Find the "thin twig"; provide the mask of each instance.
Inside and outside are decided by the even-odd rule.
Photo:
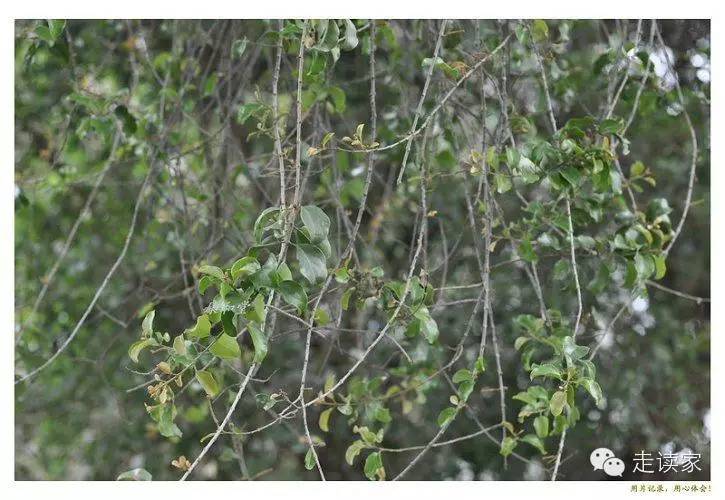
[[[185,481],[188,477],[198,465],[214,444],[228,423],[233,413],[237,406],[254,370],[257,368],[258,364],[252,364],[245,377],[227,413],[211,438],[202,451],[189,468],[183,475],[179,481]]]
[[[432,62],[429,66],[423,88],[416,110],[407,141],[401,167],[397,180],[398,186],[402,181],[411,147],[413,137],[412,135],[416,128],[419,119],[423,111],[423,107],[432,76],[436,66],[436,62],[442,43],[443,36],[445,31],[447,20],[442,20],[433,55]]]
[[[122,249],[117,258],[105,276],[103,280],[83,314],[68,337],[56,352],[41,365],[27,374],[15,381],[16,385],[29,379],[35,376],[50,365],[62,354],[75,338],[88,317],[94,308],[96,303],[108,284],[110,280],[124,259],[135,231],[139,212],[145,192],[154,171],[155,167],[151,166],[146,176],[137,196],[131,221]]]

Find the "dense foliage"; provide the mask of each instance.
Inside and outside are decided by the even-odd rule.
[[[17,22],[15,90],[16,148],[16,477],[26,479],[194,479],[602,479],[589,463],[589,452],[602,445],[627,458],[639,450],[701,452],[700,472],[646,478],[709,479],[709,23],[696,21],[399,21],[367,20],[63,21]]]

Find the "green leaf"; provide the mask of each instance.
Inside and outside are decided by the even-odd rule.
[[[55,42],[55,38],[52,34],[50,28],[44,25],[38,25],[35,30],[35,34],[41,39],[47,43],[51,46],[53,46]]]
[[[534,419],[533,424],[536,434],[542,439],[547,437],[549,433],[549,418],[543,415],[540,415]]]
[[[382,458],[380,452],[372,452],[367,458],[364,467],[364,473],[368,479],[373,480],[377,477],[381,480],[385,480],[385,470],[383,465]]]
[[[557,416],[561,414],[566,403],[566,393],[562,391],[556,391],[553,395],[550,401],[549,407],[552,415]]]
[[[281,294],[285,302],[297,308],[300,313],[302,313],[306,310],[308,298],[306,292],[302,286],[296,282],[292,281],[284,281],[280,283],[279,288]]]
[[[558,367],[548,363],[542,364],[534,364],[530,373],[530,378],[532,379],[539,376],[560,379],[562,378],[562,374]]]
[[[154,421],[157,422],[157,426],[160,434],[165,437],[181,437],[182,435],[181,431],[174,422],[176,415],[176,407],[171,403],[145,407],[147,411]]]
[[[567,181],[572,187],[577,187],[581,179],[581,173],[574,167],[570,166],[561,170],[561,174]]]
[[[467,401],[474,388],[474,381],[465,381],[460,384],[458,391],[461,400]]]
[[[211,323],[209,319],[208,315],[204,314],[199,316],[194,327],[190,329],[186,329],[184,333],[187,337],[194,339],[204,339],[210,335],[211,327]]]
[[[514,169],[518,167],[521,159],[521,156],[518,150],[508,147],[506,149],[506,162],[511,169]]]
[[[260,324],[264,324],[266,316],[265,298],[262,293],[258,293],[255,297],[251,304],[251,309],[246,310],[245,317],[251,321],[255,321]]]
[[[546,40],[549,35],[549,31],[548,26],[545,20],[537,19],[533,21],[531,29],[533,38],[536,42],[540,42]]]
[[[237,260],[231,267],[230,273],[233,280],[235,281],[239,278],[248,276],[258,271],[261,267],[260,263],[258,262],[256,258],[250,256],[246,256]]]
[[[129,357],[136,363],[138,363],[138,357],[143,349],[149,346],[157,345],[157,342],[153,339],[146,339],[137,341],[132,344],[129,349],[128,352]]]
[[[346,289],[343,293],[341,297],[341,306],[344,311],[347,311],[349,307],[349,302],[352,295],[355,290],[355,286],[350,288]]]
[[[485,372],[486,367],[486,363],[484,358],[481,356],[479,356],[476,361],[475,366],[475,370],[477,374],[481,374],[481,373]]]
[[[510,178],[507,174],[497,173],[494,176],[494,185],[495,183],[497,193],[501,194],[506,192],[510,190],[513,186]]]
[[[531,339],[528,337],[520,336],[515,339],[514,346],[515,350],[519,350]]]
[[[269,207],[262,212],[258,217],[255,222],[253,231],[256,243],[261,243],[265,232],[275,216],[276,216],[280,213],[280,209],[277,207]]]
[[[437,422],[440,427],[442,427],[450,423],[454,419],[457,412],[457,409],[453,407],[448,407],[441,411],[437,418]]]
[[[336,281],[343,284],[348,282],[350,278],[349,272],[347,268],[341,268],[336,270],[334,274],[335,278]]]
[[[122,473],[117,477],[116,481],[152,481],[152,475],[146,470],[142,468],[137,468]]]
[[[313,450],[312,448],[309,448],[305,456],[304,461],[304,465],[307,470],[311,470],[316,466],[316,462]]]
[[[666,260],[665,255],[661,254],[653,257],[655,265],[656,272],[655,273],[654,280],[658,280],[664,277],[666,273]]]
[[[648,278],[653,275],[656,271],[655,261],[648,255],[638,253],[635,255],[634,262],[635,269],[639,278],[643,280]]]
[[[345,32],[344,39],[341,46],[342,49],[347,51],[352,50],[357,47],[358,43],[357,30],[353,22],[349,19],[345,19]]]
[[[457,384],[464,381],[473,381],[473,375],[470,370],[466,369],[459,369],[454,375],[452,380],[454,384]]]
[[[204,265],[199,267],[199,273],[209,275],[223,281],[224,279],[224,273],[222,269],[218,267],[209,265]]]
[[[211,372],[203,370],[197,370],[196,373],[196,378],[202,386],[205,391],[209,396],[213,397],[218,394],[220,389],[218,384]]]
[[[335,408],[336,407],[330,407],[320,413],[319,420],[319,426],[321,430],[325,432],[329,432],[329,422],[331,415]]]
[[[218,75],[215,73],[206,78],[204,84],[203,89],[203,95],[206,97],[211,96],[216,88],[218,81]]]
[[[336,111],[341,114],[345,112],[346,108],[346,94],[341,88],[336,86],[328,87],[328,92],[331,98],[334,105]],[[322,147],[324,147],[326,143],[323,137]]]
[[[582,380],[582,385],[593,398],[594,398],[597,405],[600,405],[603,400],[603,395],[602,390],[599,384],[595,381],[589,378]]]
[[[183,334],[175,337],[172,345],[174,350],[176,354],[181,355],[181,356],[186,355],[187,351],[185,340]]]
[[[375,411],[374,417],[378,421],[384,423],[388,423],[392,421],[392,417],[388,408],[380,407]]]
[[[327,274],[326,260],[324,254],[316,246],[308,244],[301,244],[297,246],[297,256],[300,266],[300,271],[305,278],[312,284],[325,278]]]
[[[506,436],[503,440],[501,444],[500,450],[499,452],[502,456],[507,457],[513,452],[516,447],[518,443],[517,439],[510,436]]]
[[[218,280],[212,277],[207,275],[202,277],[199,281],[198,286],[199,294],[204,295],[209,286],[218,284]]]
[[[263,331],[253,323],[248,323],[248,329],[254,346],[255,354],[253,359],[254,363],[261,363],[266,357],[268,350],[268,346],[267,339]]]
[[[300,214],[304,225],[308,231],[312,242],[318,242],[327,238],[330,226],[330,218],[319,207],[312,205],[306,205],[301,208]]]
[[[48,25],[50,32],[51,36],[56,40],[60,37],[66,25],[66,21],[64,20],[50,19],[52,20],[48,20]]]
[[[577,360],[583,358],[590,351],[589,347],[576,345],[573,336],[568,336],[564,338],[562,345],[564,354],[570,359]]]
[[[237,112],[236,118],[238,123],[242,125],[252,116],[263,108],[263,105],[259,103],[248,103],[250,104],[241,105]]]
[[[234,58],[240,58],[245,51],[249,40],[245,37],[234,41],[232,45],[232,54]]]
[[[624,125],[623,121],[620,119],[606,119],[601,122],[599,126],[599,132],[604,135],[611,135],[620,133]]]
[[[436,68],[442,70],[446,76],[452,79],[456,80],[460,78],[460,71],[447,63],[440,57],[434,58],[427,58],[423,59],[422,64],[422,68],[429,68],[432,64]]]
[[[496,170],[499,165],[499,157],[494,146],[489,146],[486,153],[486,161],[492,170]]]
[[[367,447],[365,443],[360,440],[356,440],[348,447],[345,453],[345,459],[348,465],[352,466],[355,458],[359,455],[361,451]]]
[[[155,316],[155,310],[150,310],[145,316],[142,322],[142,335],[147,338],[153,334],[153,323]]]
[[[313,320],[315,325],[319,326],[323,326],[327,325],[330,321],[330,317],[326,310],[322,309],[323,308],[318,308],[315,312]]]
[[[546,450],[543,441],[536,435],[532,434],[528,434],[519,439],[520,440],[536,448],[542,455],[546,455]]]
[[[436,321],[431,316],[428,310],[425,306],[421,306],[414,315],[420,322],[420,330],[429,343],[433,344],[438,337],[439,333],[438,327]]]
[[[223,332],[210,347],[209,352],[222,359],[237,359],[241,354],[240,348],[235,338],[230,336]]]
[[[631,166],[630,171],[630,176],[635,177],[641,176],[645,173],[646,169],[645,165],[640,161],[637,161]]]
[[[524,240],[518,247],[518,252],[522,259],[528,262],[534,263],[538,261],[538,257],[533,247],[532,243],[528,240]]]
[[[286,263],[282,262],[278,267],[276,271],[273,276],[273,282],[278,284],[284,281],[292,281],[293,279],[291,271]]]

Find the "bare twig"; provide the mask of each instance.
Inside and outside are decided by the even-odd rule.
[[[256,369],[258,365],[252,364],[249,369],[227,413],[221,423],[217,427],[216,431],[201,452],[181,478],[180,481],[185,481],[198,465],[214,444],[228,423],[238,404],[251,376]]]
[[[407,141],[401,167],[397,180],[398,186],[402,181],[411,147],[413,137],[412,135],[416,128],[419,119],[423,111],[423,106],[426,99],[427,93],[432,76],[436,66],[436,62],[442,43],[443,36],[445,31],[447,20],[442,20],[433,55],[432,61],[428,69],[422,92],[418,103]]]
[[[75,338],[88,317],[94,308],[96,303],[108,284],[110,280],[124,259],[135,231],[139,212],[145,192],[155,168],[152,166],[149,170],[144,180],[137,196],[131,221],[123,246],[117,258],[107,273],[83,314],[68,337],[54,354],[41,365],[15,381],[16,385],[29,379],[35,376],[50,365],[62,354]]]

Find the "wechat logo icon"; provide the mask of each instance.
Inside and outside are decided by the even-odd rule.
[[[603,470],[609,477],[621,477],[625,469],[624,461],[616,457],[612,451],[606,448],[596,448],[590,455],[590,462],[595,471],[598,470]]]

